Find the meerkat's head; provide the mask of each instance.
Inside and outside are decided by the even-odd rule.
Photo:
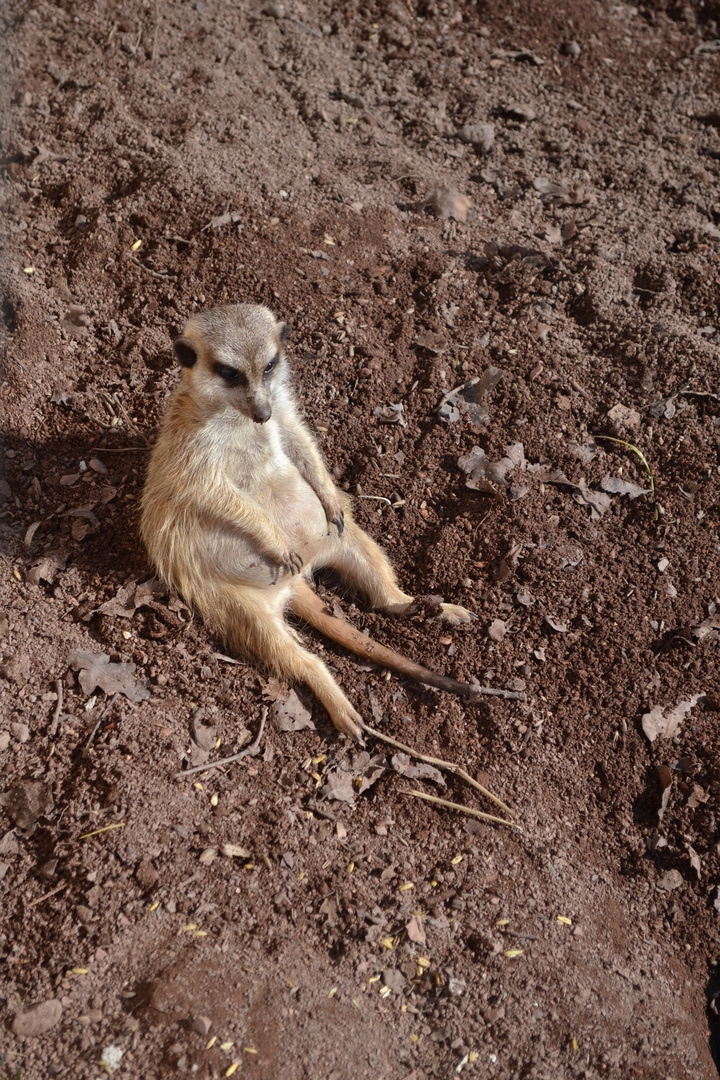
[[[187,324],[181,337],[174,342],[175,354],[185,370],[184,378],[194,396],[211,408],[223,409],[229,407],[261,425],[270,419],[274,405],[281,401],[287,376],[287,367],[285,354],[286,324],[278,321],[266,307],[244,304],[218,307],[192,317]]]

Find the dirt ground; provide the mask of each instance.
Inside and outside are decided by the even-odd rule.
[[[267,5],[219,0],[11,3],[4,8],[1,178],[4,221],[0,511],[0,814],[2,1075],[14,1078],[189,1075],[287,1080],[478,1078],[717,1078],[720,1055],[720,673],[719,2],[660,0],[636,7],[597,0],[566,3],[316,2]],[[192,312],[225,300],[263,302],[288,321],[298,398],[338,483],[355,498],[357,520],[388,549],[406,590],[469,606],[479,621],[448,631],[425,605],[407,620],[367,613],[360,600],[318,587],[347,619],[384,643],[445,673],[526,696],[473,705],[360,663],[305,629],[369,723],[429,754],[457,761],[512,806],[519,828],[491,825],[405,794],[410,788],[493,811],[458,778],[408,775],[408,761],[371,739],[364,754],[336,735],[320,706],[232,660],[180,600],[154,585],[138,539],[138,502],[153,435],[178,372],[169,344]],[[268,710],[259,752],[224,768],[178,776],[254,741]]]

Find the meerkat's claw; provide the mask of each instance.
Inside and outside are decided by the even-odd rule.
[[[330,524],[336,525],[338,536],[342,536],[344,531],[345,526],[344,519],[344,512],[341,511],[339,515],[330,519]]]
[[[293,576],[301,572],[304,565],[303,559],[297,552],[291,551],[280,558],[277,562],[277,572],[273,584],[275,584],[280,574],[287,574]]]

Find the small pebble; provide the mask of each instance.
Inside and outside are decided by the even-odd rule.
[[[38,1004],[23,1012],[16,1013],[12,1022],[12,1029],[15,1034],[22,1037],[38,1037],[52,1029],[60,1020],[62,1013],[62,1003],[56,999],[51,999]]]
[[[523,122],[531,122],[536,118],[537,114],[535,108],[528,103],[520,103],[512,102],[507,105],[504,111],[507,116],[513,119]]]
[[[466,222],[471,202],[468,196],[462,194],[456,189],[452,187],[446,187],[433,192],[429,198],[427,204],[437,218],[452,218],[457,221]]]
[[[464,125],[458,132],[458,137],[462,142],[473,145],[479,150],[486,154],[490,153],[494,147],[495,137],[494,126],[491,124],[480,123]]]
[[[194,1019],[191,1024],[191,1030],[203,1037],[207,1036],[212,1026],[212,1020],[206,1016],[201,1016]]]
[[[23,723],[11,723],[11,730],[14,737],[19,743],[25,743],[29,741],[30,735],[29,727]]]

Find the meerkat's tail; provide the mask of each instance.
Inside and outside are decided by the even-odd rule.
[[[463,697],[477,697],[477,689],[471,685],[436,673],[382,645],[330,613],[321,599],[314,593],[303,578],[295,582],[290,594],[290,607],[295,614],[332,640],[365,659],[417,681]]]

